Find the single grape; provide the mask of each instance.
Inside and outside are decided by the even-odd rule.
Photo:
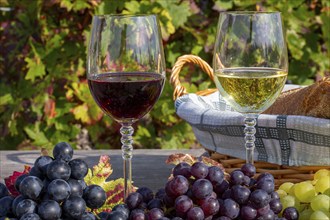
[[[9,192],[5,184],[1,183],[0,184],[0,199],[4,197],[9,195]]]
[[[55,179],[57,180],[54,180],[48,185],[47,190],[48,193],[50,198],[58,202],[62,202],[66,200],[70,195],[71,193],[71,189],[69,184],[64,180],[60,179]]]
[[[68,162],[72,159],[73,155],[73,149],[70,144],[69,144],[65,142],[61,142],[57,144],[56,144],[54,148],[53,149],[53,155],[55,159],[60,159],[65,161]]]
[[[84,191],[83,196],[83,197],[86,202],[87,207],[88,207],[92,209],[97,209],[101,207],[102,207],[105,202],[107,197],[105,192],[102,187],[101,187],[97,185],[88,185]]]
[[[302,211],[299,215],[299,220],[310,220],[310,217],[314,211],[311,209],[306,209]]]
[[[195,162],[191,167],[191,169],[190,170],[192,175],[197,179],[201,179],[206,178],[206,177],[208,174],[208,166],[205,164],[201,162]]]
[[[311,200],[310,207],[315,211],[321,210],[319,211],[329,212],[330,208],[330,197],[326,195],[320,194]]]
[[[250,201],[254,207],[258,209],[266,206],[270,201],[270,197],[266,191],[260,189],[254,190],[256,191],[251,192],[250,197]]]
[[[282,206],[280,199],[272,199],[269,204],[270,208],[275,214],[279,214],[282,210],[283,207]]]
[[[230,183],[234,185],[240,185],[244,183],[244,177],[245,175],[239,170],[234,170],[230,175]]]
[[[206,178],[207,179],[213,184],[217,184],[222,182],[224,179],[224,173],[219,167],[215,166],[212,166],[208,168],[208,174]]]
[[[149,210],[148,214],[147,212],[148,220],[156,220],[162,217],[164,217],[164,212],[162,210],[157,208],[152,208],[154,209]]]
[[[243,205],[247,203],[248,202],[251,191],[246,187],[239,185],[234,185],[231,189],[231,198],[237,202],[238,204]]]
[[[193,207],[193,202],[189,197],[185,195],[182,195],[178,197],[175,201],[175,206],[174,206],[177,213],[185,214],[189,209]]]
[[[205,216],[212,216],[218,213],[220,206],[219,201],[215,198],[209,197],[205,199],[203,199],[201,204],[201,208],[203,211]]]
[[[317,180],[325,176],[326,176],[330,177],[330,170],[325,169],[321,169],[317,171],[314,175],[314,180]]]
[[[243,181],[242,185],[246,186],[250,186],[251,182],[251,178],[245,175],[243,179]],[[253,183],[252,185],[254,185]]]
[[[284,196],[281,200],[281,204],[282,202],[283,209],[290,207],[297,207],[295,208],[300,209],[300,203],[298,199],[293,196],[290,195],[286,195],[288,196]]]
[[[183,195],[188,191],[189,187],[189,183],[187,179],[184,176],[178,175],[176,176],[166,184],[165,189],[167,194],[170,196],[175,198],[181,195]]]
[[[271,199],[280,199],[280,197],[278,193],[278,192],[275,191],[270,193]]]
[[[126,220],[127,218],[122,212],[118,211],[113,211],[107,216],[106,220]]]
[[[257,189],[261,189],[267,192],[268,193],[270,193],[274,191],[275,187],[275,185],[273,181],[267,178],[263,178],[258,181],[257,182],[256,187]]]
[[[137,192],[132,192],[134,193],[130,193],[125,200],[125,202],[130,210],[136,209],[143,201],[143,198],[141,194]]]
[[[220,208],[220,213],[222,216],[226,216],[232,219],[234,219],[238,217],[240,210],[239,204],[234,201],[235,200],[229,199],[225,199],[222,206]]]
[[[47,177],[51,180],[59,179],[68,180],[70,177],[71,173],[71,169],[69,165],[63,161],[61,160],[54,160],[54,161],[47,165]]]
[[[147,217],[144,212],[143,210],[139,209],[135,209],[131,211],[130,215],[129,220],[146,220],[147,218]]]
[[[12,214],[12,209],[11,209],[14,198],[15,197],[9,196],[5,196],[0,199],[0,216],[6,216]]]
[[[318,210],[319,211],[314,211],[311,215],[309,220],[330,220],[330,213],[326,213],[322,211]]]
[[[61,217],[62,213],[61,207],[60,206],[56,201],[52,200],[42,202],[39,206],[38,204],[38,214],[42,219],[53,220],[57,220]]]
[[[114,206],[112,210],[113,211],[118,211],[122,213],[124,215],[126,219],[129,217],[129,212],[130,214],[128,206],[125,204],[119,204],[115,206]]]
[[[275,219],[275,215],[273,211],[272,210],[268,210],[268,212],[262,215],[257,218],[259,220],[273,220]]]
[[[192,186],[192,191],[195,198],[199,199],[203,199],[207,197],[211,196],[212,192],[213,192],[213,188],[212,184],[209,180],[205,179],[197,179]]]
[[[165,189],[163,188],[159,189],[158,189],[155,195],[155,198],[159,198],[159,199],[163,200],[163,199],[166,194]]]
[[[27,213],[23,215],[20,219],[21,220],[40,220],[40,218],[38,214],[34,213]]]
[[[88,166],[86,162],[84,160],[80,159],[74,159],[69,162],[69,165],[71,169],[71,178],[75,179],[80,180],[84,179],[88,172]]]
[[[284,191],[288,194],[289,193],[291,188],[294,184],[295,183],[290,182],[286,182],[282,184],[281,184],[279,188],[279,190],[283,190]]]
[[[219,184],[219,183],[215,185],[214,190],[218,196],[219,197],[221,197],[224,192],[229,188],[229,183],[225,180],[223,181]]]
[[[273,175],[269,173],[265,172],[266,173],[262,173],[258,176],[257,181],[260,181],[262,179],[268,179],[274,182],[275,181]]]
[[[30,176],[27,174],[23,174],[19,176],[16,180],[14,186],[17,191],[19,191],[19,186],[22,181],[25,177]],[[0,197],[1,199],[1,195]]]
[[[270,205],[268,203],[267,205],[261,208],[257,209],[257,212],[258,216],[262,216],[268,213],[270,209]]]
[[[153,199],[154,198],[154,194],[151,189],[150,189],[147,187],[141,187],[136,191],[141,194],[143,198],[143,201],[147,203]]]
[[[81,219],[82,216],[85,212],[86,206],[86,202],[80,197],[76,196],[72,196],[70,197],[64,201],[63,205],[62,205],[65,216],[70,217],[74,219]]]
[[[21,217],[25,214],[30,213],[35,213],[37,209],[37,203],[30,199],[25,199],[21,201],[17,204],[17,205],[15,210],[16,216],[20,218]]]
[[[294,190],[294,194],[296,198],[302,202],[309,203],[316,195],[316,191],[313,185],[310,183],[306,181],[305,181],[303,182],[302,182],[295,184]]]
[[[80,220],[96,220],[96,218],[94,214],[90,212],[84,212],[84,214],[82,215]]]
[[[83,180],[78,180],[78,182],[82,187],[82,188],[84,191],[87,186],[86,182]]]
[[[199,207],[192,207],[189,211],[188,209],[186,220],[204,220],[204,214],[203,210]]]
[[[42,171],[39,171],[36,167],[32,167],[29,172],[29,176],[33,176],[37,177],[41,180],[42,180],[46,177],[40,172]]]
[[[256,169],[254,165],[249,163],[244,164],[241,168],[241,170],[244,174],[245,175],[251,178],[252,177],[256,174]]]
[[[162,200],[157,198],[156,198],[152,199],[152,200],[148,202],[147,207],[149,210],[155,208],[163,209],[163,205],[164,205]]]
[[[34,167],[38,170],[43,174],[45,175],[47,171],[47,168],[48,164],[52,162],[53,160],[53,158],[49,156],[41,156],[37,158],[34,164]]]
[[[277,192],[280,198],[281,199],[286,196],[289,195],[283,190],[279,189],[275,192]]]
[[[289,208],[285,208],[283,211],[283,212],[282,216],[288,220],[298,220],[299,218],[299,213],[296,208],[292,207],[287,207]]]
[[[25,196],[20,195],[18,196],[13,200],[11,208],[12,208],[12,211],[14,215],[18,215],[16,213],[16,208],[19,202],[27,198],[23,197]]]
[[[250,206],[242,206],[240,212],[240,216],[242,220],[252,220],[256,218],[257,214],[257,210]]]
[[[320,193],[322,193],[326,191],[326,190],[330,188],[330,177],[328,176],[324,176],[320,178],[319,178],[316,183],[315,186],[316,191]]]
[[[78,180],[70,178],[67,182],[69,185],[71,189],[71,194],[69,195],[74,196],[82,197],[83,193],[83,189],[81,184],[80,184]]]
[[[191,174],[191,167],[188,163],[184,162],[182,162],[178,164],[174,167],[173,172],[173,174],[174,176],[181,175],[187,178],[190,178]]]
[[[43,187],[43,183],[38,177],[32,176],[28,176],[22,180],[19,186],[19,190],[22,195],[33,200],[35,200],[38,198],[42,191]]]

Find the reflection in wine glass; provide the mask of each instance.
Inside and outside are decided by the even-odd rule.
[[[223,97],[235,110],[241,113],[245,116],[245,127],[244,131],[245,135],[246,163],[253,163],[255,143],[255,135],[256,131],[255,126],[258,115],[270,106],[279,95],[283,88],[287,77],[288,67],[288,60],[287,49],[282,28],[281,16],[279,12],[225,12],[220,14],[219,19],[216,41],[214,51],[213,66],[216,86]]]
[[[124,160],[124,175],[125,183],[124,198],[128,195],[131,189],[132,173],[131,163],[133,148],[132,144],[133,140],[132,136],[134,131],[132,124],[140,119],[150,111],[160,96],[165,82],[165,62],[158,19],[155,15],[102,15],[93,17],[91,36],[89,42],[87,62],[87,75],[89,87],[92,95],[95,101],[102,110],[116,121],[121,124],[121,128],[122,156]]]

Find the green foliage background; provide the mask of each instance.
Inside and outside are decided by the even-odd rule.
[[[281,11],[285,27],[290,59],[289,79],[298,84],[310,84],[322,76],[329,75],[330,27],[330,4],[328,0],[152,0],[148,1],[96,0],[0,0],[0,55],[0,149],[50,148],[59,141],[67,141],[75,145],[77,135],[84,129],[88,130],[90,137],[96,148],[120,148],[119,135],[119,125],[101,113],[91,97],[86,81],[86,48],[92,16],[96,14],[120,13],[125,14],[148,14],[153,13],[158,15],[161,23],[164,46],[168,70],[167,79],[171,69],[179,55],[190,54],[198,55],[211,64],[212,54],[219,12],[227,10],[246,10]],[[144,148],[189,148],[197,145],[190,126],[176,116],[172,96],[173,89],[167,80],[163,94],[151,113],[135,125],[135,147]],[[182,71],[182,80],[191,93],[215,86],[198,68],[191,66]]]

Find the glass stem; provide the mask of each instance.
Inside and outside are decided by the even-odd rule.
[[[134,128],[129,124],[122,124],[122,127],[120,128],[120,132],[122,136],[121,138],[122,148],[123,168],[124,188],[124,199],[128,196],[131,191],[132,187],[132,162],[131,162],[133,155],[133,145],[132,147],[133,142],[133,138],[132,136],[134,132]]]
[[[255,139],[255,135],[256,131],[255,127],[256,123],[257,115],[253,114],[246,114],[245,117],[244,121],[245,125],[244,131],[245,135],[245,140],[246,158],[246,163],[250,163],[253,164],[254,162],[254,157]]]

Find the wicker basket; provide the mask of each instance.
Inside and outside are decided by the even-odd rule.
[[[286,182],[294,182],[294,183],[313,179],[313,175],[317,170],[322,169],[330,169],[330,166],[286,166],[257,161],[256,160],[255,165],[257,169],[257,174],[264,172],[270,172],[275,178],[277,188],[281,183]],[[196,64],[209,76],[212,81],[214,77],[212,68],[202,59],[200,57],[192,55],[185,55],[178,58],[172,70],[170,81],[174,88],[173,99],[175,100],[179,97],[183,95],[188,93],[185,87],[181,83],[179,79],[179,75],[181,70],[184,65],[189,63]],[[212,159],[216,160],[222,163],[223,165],[229,173],[234,170],[242,166],[245,162],[244,160],[233,157],[226,155],[221,154],[217,152],[209,152]],[[208,95],[218,90],[216,89],[208,89],[206,90],[195,93],[202,96]]]

